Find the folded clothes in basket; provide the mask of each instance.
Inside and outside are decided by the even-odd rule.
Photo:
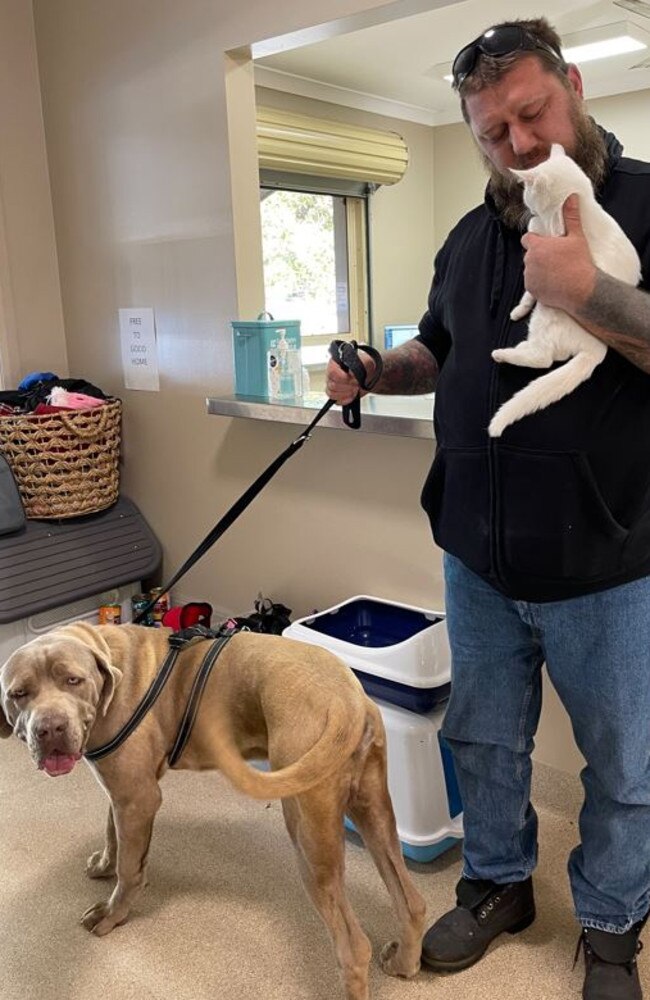
[[[105,401],[101,398],[94,397],[85,393],[75,392],[70,392],[58,384],[52,389],[47,398],[50,405],[61,408],[70,409],[86,409],[103,405]]]
[[[107,398],[106,394],[98,387],[84,379],[76,378],[62,379],[49,373],[33,373],[33,377],[29,376],[22,380],[18,389],[0,391],[0,415],[11,415],[35,412],[38,406],[48,406],[52,404],[49,398],[53,390],[57,387],[66,391],[71,394],[80,394],[104,402]],[[89,408],[94,404],[87,404],[85,408]]]

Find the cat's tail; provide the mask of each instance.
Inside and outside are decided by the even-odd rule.
[[[491,437],[499,437],[505,428],[523,417],[534,413],[561,399],[583,382],[587,380],[603,358],[605,354],[581,351],[560,367],[535,379],[502,405],[493,417],[487,430]]]

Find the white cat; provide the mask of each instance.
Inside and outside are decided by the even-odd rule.
[[[567,361],[564,365],[532,381],[501,406],[490,422],[487,433],[497,438],[508,425],[561,399],[589,377],[606,355],[607,346],[581,326],[564,311],[537,302],[529,292],[525,292],[520,302],[510,314],[512,320],[521,319],[532,310],[527,338],[515,347],[493,350],[493,360],[531,368],[548,368],[556,361]],[[559,144],[553,144],[548,160],[530,169],[511,171],[524,185],[524,202],[532,213],[528,231],[542,235],[561,236],[565,234],[562,206],[570,194],[578,194],[581,223],[596,267],[629,285],[637,285],[641,276],[640,261],[635,248],[615,220],[597,203],[590,180]]]

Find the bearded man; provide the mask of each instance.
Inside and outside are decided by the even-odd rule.
[[[567,864],[585,963],[584,1000],[639,1000],[642,995],[636,963],[640,933],[650,908],[650,291],[650,165],[624,157],[620,143],[585,114],[580,70],[564,61],[559,36],[544,18],[497,24],[462,49],[453,63],[453,74],[464,116],[490,174],[484,202],[458,222],[437,256],[428,306],[415,339],[385,354],[383,374],[373,392],[407,394],[436,391],[434,422],[437,452],[421,496],[437,544],[444,552],[447,621],[452,655],[452,691],[442,731],[452,750],[464,808],[464,864],[455,907],[436,921],[424,936],[423,961],[436,971],[455,972],[478,962],[497,935],[525,930],[535,918],[532,875],[537,863],[537,817],[530,799],[531,753],[541,707],[541,670],[543,663],[571,719],[576,742],[586,760],[579,843]],[[498,407],[541,372],[492,361],[493,349],[514,346],[526,337],[526,322],[509,319],[525,288],[541,303],[564,310],[611,349],[588,381],[560,401],[513,424],[497,439],[488,437],[487,426]],[[601,205],[616,219],[641,255],[642,283],[635,290],[596,269],[582,230],[576,196],[564,205],[565,236],[547,237],[525,233],[527,213],[509,168],[526,169],[548,158],[552,143],[560,143],[591,178]],[[359,387],[331,361],[327,373],[327,395],[343,404],[351,402]]]

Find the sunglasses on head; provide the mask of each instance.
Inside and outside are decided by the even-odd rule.
[[[456,90],[474,70],[481,54],[494,58],[498,58],[520,51],[528,51],[541,50],[550,53],[558,63],[563,64],[561,52],[548,43],[540,39],[521,25],[505,24],[489,29],[462,49],[455,58],[452,67],[453,85]]]

